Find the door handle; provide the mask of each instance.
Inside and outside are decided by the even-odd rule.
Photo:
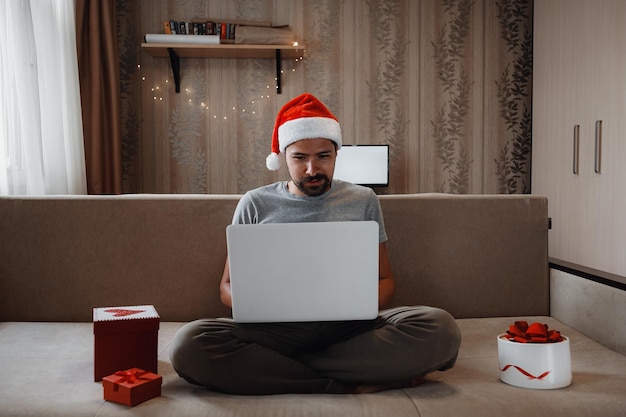
[[[597,120],[595,126],[595,147],[594,170],[596,174],[601,174],[602,142],[602,120]]]
[[[578,124],[574,126],[573,143],[573,174],[578,175],[579,173],[579,163],[580,129],[580,125]]]

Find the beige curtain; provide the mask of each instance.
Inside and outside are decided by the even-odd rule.
[[[116,7],[115,0],[76,0],[76,18],[77,44],[85,150],[88,194],[118,194],[122,193],[121,168],[121,153],[120,76],[117,43]]]

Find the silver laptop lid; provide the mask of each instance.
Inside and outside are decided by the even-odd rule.
[[[229,225],[226,230],[230,270],[234,320],[238,322],[288,322],[374,319],[378,313],[378,224],[374,221],[354,221],[350,222],[297,223]]]

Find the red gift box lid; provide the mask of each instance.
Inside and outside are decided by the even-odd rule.
[[[160,317],[153,305],[141,305],[137,306],[98,307],[93,309],[94,334],[111,332],[112,333],[124,332],[149,331],[158,330],[159,327]]]

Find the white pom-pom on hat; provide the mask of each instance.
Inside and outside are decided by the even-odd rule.
[[[273,152],[271,154],[267,156],[266,161],[266,167],[270,170],[274,171],[279,169],[282,166],[281,161],[279,155]]]
[[[278,155],[294,142],[305,139],[326,138],[336,143],[338,150],[342,145],[342,137],[340,125],[337,119],[322,102],[309,93],[304,93],[285,104],[279,112],[273,129],[271,153],[266,159],[266,165],[269,170],[278,170],[282,164]]]

